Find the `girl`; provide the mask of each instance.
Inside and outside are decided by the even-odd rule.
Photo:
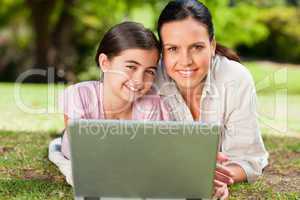
[[[157,94],[155,96],[152,85],[156,76],[156,70],[160,52],[159,44],[154,34],[140,24],[132,22],[124,22],[113,27],[105,34],[98,48],[95,59],[97,64],[103,72],[101,81],[90,81],[78,83],[67,88],[64,92],[60,100],[64,111],[64,120],[66,127],[69,119],[122,119],[145,120],[169,120],[168,113]],[[67,182],[72,185],[69,145],[67,133],[65,130],[61,143],[61,151],[54,147],[59,146],[60,140],[55,140],[50,144],[49,151],[49,159],[58,166],[61,171],[66,177]]]

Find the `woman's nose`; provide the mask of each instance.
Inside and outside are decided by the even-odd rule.
[[[189,52],[187,51],[182,51],[179,59],[180,62],[179,63],[183,66],[190,66],[192,63],[192,58]]]

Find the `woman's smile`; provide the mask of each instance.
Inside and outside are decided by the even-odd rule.
[[[185,69],[181,69],[177,70],[177,73],[183,78],[189,78],[197,74],[198,69],[196,68],[194,69],[189,68]]]

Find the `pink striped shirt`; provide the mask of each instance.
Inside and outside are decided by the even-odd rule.
[[[62,94],[59,99],[60,106],[63,110],[64,114],[68,116],[69,119],[105,119],[104,115],[103,102],[103,83],[99,81],[86,81],[72,85],[66,88]],[[145,95],[145,96],[140,98],[133,103],[132,120],[170,120],[169,112],[166,106],[162,101],[159,95],[155,94],[152,90]],[[64,134],[62,142],[62,152],[66,158],[70,158],[68,136]]]

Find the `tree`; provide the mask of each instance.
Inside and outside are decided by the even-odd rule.
[[[98,42],[105,31],[112,25],[121,21],[130,15],[130,12],[135,8],[147,4],[154,7],[156,0],[145,1],[131,0],[116,1],[112,0],[101,1],[97,0],[91,0],[87,1],[81,0],[18,0],[15,2],[8,0],[4,0],[6,3],[6,10],[4,14],[0,12],[0,16],[6,15],[10,18],[14,18],[12,10],[16,7],[21,7],[25,5],[28,15],[23,15],[24,24],[28,18],[32,29],[34,45],[33,50],[34,60],[31,67],[46,70],[50,67],[55,67],[55,81],[60,80],[59,72],[64,72],[64,79],[71,81],[76,81],[75,73],[85,70],[83,66]],[[26,80],[34,82],[46,82],[48,77],[34,76]]]
[[[233,48],[237,47],[240,44],[245,44],[249,45],[253,44],[258,41],[263,39],[268,36],[268,31],[266,27],[263,23],[259,21],[259,10],[254,6],[250,4],[245,3],[241,3],[237,1],[234,2],[229,0],[213,0],[215,1],[208,0],[204,0],[205,5],[209,8],[212,14],[215,30],[216,37],[217,41],[222,43],[227,46]]]

